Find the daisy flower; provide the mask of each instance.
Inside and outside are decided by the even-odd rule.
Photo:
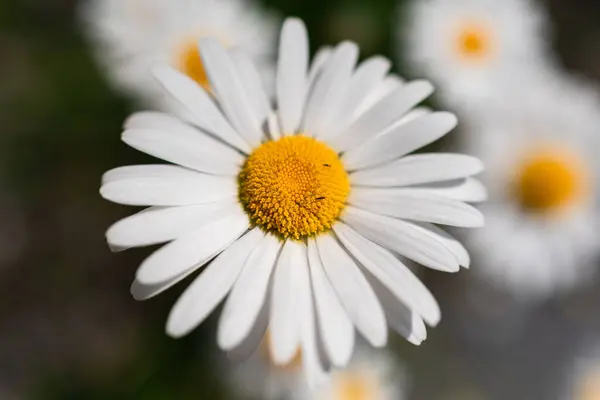
[[[88,35],[96,46],[97,59],[104,67],[114,84],[126,93],[133,93],[148,105],[171,110],[170,99],[151,76],[151,68],[158,64],[170,65],[189,76],[206,89],[210,89],[207,75],[198,50],[197,41],[203,37],[215,37],[224,46],[243,49],[263,70],[270,64],[275,49],[278,21],[274,16],[262,10],[251,0],[87,0],[82,8],[82,15]]]
[[[428,290],[394,254],[398,253],[433,269],[451,272],[469,264],[469,257],[462,244],[432,223],[467,227],[482,226],[482,214],[464,201],[479,201],[484,193],[478,181],[470,177],[483,169],[479,160],[463,154],[407,154],[445,135],[457,124],[454,115],[445,112],[409,111],[432,93],[432,86],[424,81],[391,84],[387,74],[391,63],[382,57],[373,57],[356,66],[358,47],[349,41],[318,53],[309,68],[308,38],[303,22],[289,18],[282,29],[276,80],[276,110],[272,110],[253,63],[241,52],[227,50],[212,37],[200,40],[200,51],[214,97],[177,70],[165,66],[154,68],[154,76],[185,106],[193,117],[189,124],[161,113],[137,113],[126,121],[123,139],[130,146],[177,165],[146,165],[117,168],[104,174],[101,195],[115,203],[152,207],[116,223],[107,232],[108,243],[117,249],[170,242],[147,258],[138,269],[132,288],[134,298],[145,299],[165,290],[203,266],[209,264],[175,304],[167,322],[167,333],[178,338],[195,328],[226,298],[217,333],[219,346],[225,351],[244,354],[257,347],[268,325],[274,362],[285,366],[301,347],[304,367],[311,383],[318,382],[324,373],[317,350],[321,342],[328,362],[335,366],[346,366],[354,348],[355,329],[375,347],[387,344],[387,324],[417,345],[426,338],[424,321],[433,326],[440,320],[440,309]]]
[[[415,0],[410,4],[406,24],[398,24],[397,37],[404,44],[406,51],[398,55],[402,61],[404,57],[418,74],[425,73],[439,84],[442,97],[453,104],[460,104],[480,101],[489,95],[489,90],[501,79],[505,80],[519,74],[526,69],[534,69],[546,62],[549,54],[547,48],[546,15],[529,0]]]
[[[587,84],[556,76],[550,80],[531,80],[526,89],[518,88],[512,92],[519,94],[474,125],[471,137],[472,150],[486,162],[485,182],[490,192],[490,200],[482,207],[486,217],[486,226],[475,235],[468,235],[471,248],[480,259],[477,270],[482,277],[504,289],[509,289],[520,298],[535,298],[544,297],[587,281],[595,268],[591,259],[598,251],[597,231],[599,219],[598,200],[598,174],[600,170],[597,151],[600,141],[597,130],[599,123],[600,102],[594,89]],[[504,95],[511,96],[507,90]]]

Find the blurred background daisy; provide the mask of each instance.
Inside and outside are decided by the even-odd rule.
[[[598,259],[598,198],[600,42],[600,4],[586,0],[255,0],[134,0],[5,0],[0,2],[0,49],[3,77],[0,83],[0,189],[0,242],[0,319],[0,399],[278,399],[331,399],[472,400],[598,400],[599,365],[596,348],[600,334]],[[419,276],[439,302],[443,318],[418,348],[393,333],[385,350],[359,350],[346,369],[339,369],[319,392],[310,391],[302,377],[303,353],[299,352],[288,365],[275,367],[265,343],[244,363],[236,353],[214,355],[220,309],[186,337],[174,341],[164,333],[165,317],[191,278],[144,304],[132,301],[129,290],[136,266],[156,248],[135,249],[116,255],[108,251],[103,233],[111,224],[132,212],[107,202],[97,194],[101,174],[120,165],[157,163],[161,161],[122,145],[118,136],[128,115],[141,108],[168,111],[173,109],[149,71],[153,63],[167,64],[194,80],[214,99],[217,93],[206,83],[204,67],[195,45],[201,37],[211,36],[235,54],[245,53],[263,72],[272,102],[276,95],[273,70],[282,16],[302,17],[309,29],[311,56],[326,62],[335,43],[345,40],[357,41],[367,70],[387,69],[384,57],[393,59],[387,79],[347,116],[351,119],[414,78],[434,81],[435,93],[411,115],[418,118],[440,108],[458,113],[458,126],[449,137],[423,148],[424,153],[460,152],[483,158],[487,167],[482,175],[424,189],[470,198],[486,215],[486,226],[468,233],[451,230],[472,255],[470,270],[451,275],[418,267]]]
[[[82,0],[80,6],[82,28],[91,41],[97,59],[114,85],[127,95],[136,97],[147,106],[170,109],[169,100],[149,73],[151,67],[158,64],[168,64],[189,76],[205,89],[210,90],[207,76],[198,49],[198,41],[204,37],[214,37],[226,47],[242,49],[264,72],[264,79],[271,80],[272,71],[268,68],[273,64],[279,21],[275,12],[266,10],[252,0],[175,0],[171,1],[155,0]]]

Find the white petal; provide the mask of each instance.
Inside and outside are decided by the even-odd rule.
[[[308,241],[308,258],[316,311],[318,318],[321,335],[327,355],[333,365],[342,368],[346,366],[350,360],[353,351],[355,338],[354,333],[354,327],[326,275],[323,268],[314,239],[310,238]]]
[[[273,270],[281,245],[278,239],[271,235],[267,234],[255,249],[247,260],[226,302],[220,318],[217,335],[218,346],[224,350],[232,350],[239,346],[247,338],[256,322],[268,294],[269,284]]]
[[[264,302],[262,307],[249,333],[239,345],[226,353],[229,360],[236,362],[242,362],[248,360],[256,351],[264,340],[269,321],[268,302]]]
[[[134,279],[130,288],[130,292],[133,298],[139,301],[146,300],[155,296],[165,291],[190,275],[195,271],[195,269],[191,269],[178,275],[174,276],[169,279],[159,283],[155,284],[145,284],[139,281],[138,279]]]
[[[276,140],[280,139],[282,135],[280,126],[279,125],[277,114],[273,111],[269,116],[267,122],[268,133],[272,140]]]
[[[213,174],[232,175],[237,175],[244,160],[243,156],[238,152],[218,141],[199,131],[183,124],[175,125],[170,129],[166,130],[152,129],[128,129],[122,135],[122,140],[130,146],[136,149],[166,161],[199,171]]]
[[[353,260],[337,241],[334,237],[328,234],[318,235],[316,240],[320,258],[326,273],[339,298],[353,323],[369,343],[376,347],[383,347],[387,341],[387,327],[383,310],[374,292],[359,268]]]
[[[331,133],[332,138],[337,133],[346,128],[352,121],[356,111],[368,95],[373,92],[378,85],[382,82],[391,65],[390,61],[386,57],[375,56],[366,60],[360,64],[353,75],[349,84],[350,88],[346,95],[341,107],[340,116],[335,131]]]
[[[247,97],[258,121],[265,121],[272,110],[268,97],[263,86],[261,77],[248,55],[241,48],[235,48],[229,51],[230,56],[236,68],[237,74],[241,81]]]
[[[362,209],[378,214],[417,221],[422,221],[461,227],[482,227],[484,223],[484,218],[481,212],[475,208],[463,202],[432,194],[406,189],[402,193],[397,189],[390,189],[388,193],[383,189],[376,189],[357,187],[351,191],[348,203]]]
[[[279,46],[279,54],[277,70],[276,96],[282,132],[286,135],[294,134],[299,126],[303,112],[307,90],[307,77],[309,52],[308,47],[308,36],[305,25],[299,18],[288,18],[283,25]]]
[[[307,93],[307,97],[309,97],[308,94],[314,89],[314,85],[316,81],[322,72],[324,67],[331,56],[332,52],[331,47],[327,46],[322,46],[316,53],[313,59],[310,69],[308,79],[308,86],[309,93]]]
[[[468,178],[464,179],[458,179],[450,181],[438,182],[420,185],[416,185],[407,187],[393,188],[369,188],[369,190],[378,193],[384,193],[403,194],[408,192],[412,193],[414,192],[431,194],[440,196],[455,200],[467,202],[481,202],[486,200],[488,196],[486,189],[480,181],[474,178]]]
[[[459,270],[459,265],[454,255],[444,244],[432,237],[416,224],[392,218],[371,213],[348,205],[341,219],[358,232],[383,247],[398,253],[423,265],[433,269],[449,272],[455,272]]]
[[[187,234],[208,223],[230,214],[234,214],[241,207],[233,201],[216,202],[199,205],[176,207],[151,207],[117,222],[110,227],[105,235],[110,246],[124,249],[135,247],[152,245],[167,242]]]
[[[398,300],[380,281],[372,277],[369,281],[373,288],[385,311],[386,319],[389,326],[395,331],[404,337],[412,344],[419,345],[427,338],[427,333],[425,325],[420,316]]]
[[[353,185],[376,186],[402,186],[435,182],[469,177],[483,171],[483,165],[479,159],[468,155],[456,154],[434,153],[430,154],[419,154],[407,156],[387,165],[366,170],[355,171],[351,175],[351,181]]]
[[[260,121],[254,112],[241,80],[231,59],[221,44],[215,38],[207,37],[200,40],[200,52],[206,72],[220,105],[231,124],[239,135],[253,147],[259,146],[263,137],[261,126],[264,121]]]
[[[242,151],[248,153],[252,150],[247,142],[243,140],[241,136],[234,131],[232,127],[212,100],[206,91],[193,80],[184,74],[168,66],[157,66],[152,69],[152,73],[161,84],[180,102],[190,111],[194,118],[192,122],[202,128],[212,133],[219,138]]]
[[[308,270],[306,270],[307,275],[306,280],[306,287],[302,294],[302,300],[303,304],[300,316],[301,320],[301,330],[302,362],[304,372],[308,385],[311,389],[317,388],[325,383],[329,378],[320,358],[318,342],[318,335],[316,325],[316,315],[312,296],[310,290],[310,283],[308,277]]]
[[[433,296],[423,283],[396,257],[392,253],[361,235],[348,226],[342,223],[338,223],[333,227],[340,240],[352,255],[376,278],[393,293],[396,298],[413,309],[419,314],[431,325],[437,325],[441,317],[439,305]]]
[[[103,184],[99,193],[106,199],[119,204],[146,206],[150,205],[163,206],[170,206],[189,205],[207,203],[235,198],[238,192],[236,177],[230,177],[209,175],[170,165],[141,165],[135,166],[120,167],[107,172],[103,177]]]
[[[337,122],[345,96],[349,89],[352,73],[354,67],[358,56],[358,48],[356,44],[349,42],[342,42],[334,51],[324,68],[322,73],[315,83],[315,86],[307,103],[306,114],[303,126],[303,130],[309,135],[319,138],[325,137],[331,133],[331,127]]]
[[[208,223],[193,232],[166,245],[152,254],[141,264],[136,273],[136,279],[143,284],[150,285],[162,283],[188,271],[197,269],[230,245],[248,229],[248,217],[240,210],[235,213]]]
[[[378,135],[393,124],[398,121],[411,109],[430,95],[433,91],[432,85],[426,81],[413,81],[399,88],[385,97],[363,114],[343,132],[332,139],[331,144],[338,152],[345,152]]]
[[[428,144],[442,137],[457,125],[457,119],[453,114],[446,112],[437,112],[416,118],[395,126],[381,135],[368,141],[362,145],[349,151],[343,155],[342,159],[347,169],[356,170],[383,164],[403,156]]]
[[[229,292],[240,273],[245,262],[252,251],[264,235],[258,227],[247,233],[226,249],[213,260],[186,290],[173,307],[168,318],[166,329],[168,334],[174,337],[180,337],[185,335],[202,323],[225,297]]]
[[[359,116],[372,107],[385,97],[396,90],[404,84],[403,80],[396,75],[391,74],[386,77],[375,89],[366,96],[358,107],[355,111],[355,116]]]
[[[269,327],[271,335],[271,343],[272,357],[275,364],[280,365],[286,365],[292,360],[300,344],[301,328],[302,303],[303,291],[310,291],[308,269],[307,250],[304,244],[291,240],[287,240],[282,249],[274,273],[270,312],[271,316]]]
[[[446,246],[454,255],[460,265],[465,268],[470,268],[470,255],[463,245],[449,233],[433,224],[422,222],[414,223],[422,228],[424,232],[428,234],[433,238]]]
[[[125,121],[123,127],[125,130],[130,129],[144,129],[167,130],[175,129],[182,125],[186,126],[186,123],[179,119],[165,113],[153,111],[143,111],[139,112],[136,112],[130,115]]]

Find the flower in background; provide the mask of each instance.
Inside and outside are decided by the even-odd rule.
[[[291,400],[405,400],[406,384],[406,377],[403,371],[389,353],[381,350],[376,350],[360,348],[346,369],[342,370],[337,370],[332,373],[331,378],[326,384],[311,393],[291,396]]]
[[[535,69],[547,62],[548,56],[545,14],[529,0],[412,0],[406,17],[407,24],[398,23],[397,37],[407,49],[398,55],[400,60],[406,60],[417,74],[424,74],[433,79],[440,85],[440,93],[444,99],[454,105],[472,104],[487,98],[492,88],[528,69]]]
[[[130,146],[178,165],[140,165],[113,169],[103,176],[101,196],[116,203],[152,207],[116,223],[107,232],[108,243],[115,248],[126,248],[170,242],[147,258],[138,269],[131,291],[136,299],[146,299],[164,291],[214,259],[176,302],[166,324],[169,335],[181,337],[199,325],[226,296],[217,334],[220,348],[238,354],[252,354],[269,326],[273,362],[286,365],[301,348],[304,369],[312,385],[326,376],[317,349],[317,328],[327,360],[337,367],[346,366],[353,352],[356,329],[373,347],[386,345],[388,324],[415,345],[426,339],[425,323],[437,325],[441,312],[432,294],[393,253],[399,254],[434,269],[454,273],[471,262],[463,245],[435,224],[477,228],[484,223],[480,212],[464,202],[481,200],[483,188],[472,176],[483,169],[478,158],[456,154],[409,154],[447,134],[457,123],[453,113],[410,110],[431,94],[433,88],[427,81],[397,82],[390,94],[389,60],[375,56],[356,66],[358,47],[346,41],[332,49],[319,52],[309,69],[308,39],[303,22],[289,18],[282,29],[276,83],[277,110],[273,111],[252,62],[242,52],[225,49],[215,38],[201,39],[200,50],[214,98],[187,76],[168,66],[156,67],[153,72],[162,85],[189,110],[190,124],[165,114],[148,112],[134,114],[125,124],[124,141]]]
[[[486,164],[485,182],[490,192],[490,200],[482,207],[486,216],[486,226],[470,237],[471,248],[479,258],[477,271],[488,280],[512,291],[520,298],[541,298],[587,281],[595,268],[593,260],[599,249],[597,237],[600,213],[598,208],[600,160],[598,152],[600,141],[598,134],[600,103],[595,89],[584,83],[557,75],[550,79],[531,79],[525,90],[521,85],[513,91],[505,90],[500,97],[511,98],[471,127],[470,138],[473,152],[481,157]]]
[[[600,399],[600,352],[596,345],[590,345],[589,341],[585,340],[581,347],[579,355],[570,366],[567,370],[567,380],[564,392],[560,398],[567,400],[596,400]]]
[[[114,83],[127,94],[134,94],[149,106],[172,110],[175,106],[169,103],[169,98],[152,77],[151,68],[158,64],[170,65],[190,77],[203,87],[210,90],[207,75],[198,50],[198,41],[204,37],[214,37],[223,45],[229,48],[239,48],[251,56],[252,60],[264,70],[271,65],[276,43],[278,20],[271,14],[262,10],[251,0],[86,0],[82,9],[82,17],[86,25],[86,30],[95,45],[97,58],[104,67]]]

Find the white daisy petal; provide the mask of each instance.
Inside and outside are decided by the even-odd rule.
[[[242,362],[248,360],[259,348],[259,347],[265,338],[267,331],[269,319],[269,309],[268,302],[264,302],[262,307],[250,331],[243,341],[234,348],[226,353],[228,359],[234,362]]]
[[[173,307],[169,315],[166,328],[168,334],[174,337],[180,337],[185,335],[202,323],[225,297],[229,292],[240,273],[246,260],[264,235],[259,228],[255,228],[244,235],[215,258],[186,290]]]
[[[124,122],[123,127],[125,130],[132,129],[145,129],[166,131],[175,130],[182,125],[186,126],[186,124],[181,120],[163,112],[149,111],[139,111],[141,112],[136,112],[129,116]]]
[[[276,92],[278,109],[282,131],[286,136],[296,132],[301,121],[307,90],[307,78],[309,51],[308,46],[308,37],[304,23],[300,19],[290,18],[285,21],[281,33],[279,48],[278,70]]]
[[[328,375],[321,361],[319,351],[316,323],[316,315],[310,288],[310,283],[308,277],[308,270],[305,268],[306,276],[306,285],[302,293],[302,301],[303,303],[301,317],[301,333],[302,363],[308,386],[313,389],[319,387],[328,380]]]
[[[240,210],[235,213],[208,223],[195,231],[179,238],[151,254],[141,265],[136,272],[136,279],[143,284],[150,285],[159,284],[188,271],[196,269],[204,264],[227,247],[243,234],[248,228],[248,217]]]
[[[438,112],[415,118],[391,128],[383,134],[344,154],[342,158],[346,167],[350,170],[357,170],[383,164],[408,154],[442,137],[457,125],[457,119],[453,114],[446,112]]]
[[[207,92],[198,85],[190,78],[176,70],[167,66],[157,66],[152,69],[152,73],[161,84],[182,104],[188,109],[194,118],[192,122],[226,142],[244,152],[249,153],[252,149],[232,127],[215,104],[211,99]]]
[[[307,86],[308,90],[307,96],[314,89],[314,85],[317,79],[323,71],[323,67],[327,64],[327,62],[331,56],[332,52],[332,48],[328,46],[323,46],[318,50],[313,59],[311,65],[308,77],[308,82]]]
[[[167,290],[188,276],[195,272],[195,269],[191,269],[178,275],[174,276],[169,279],[159,283],[155,284],[145,284],[136,279],[135,278],[130,287],[130,292],[132,296],[135,300],[141,301],[149,299]]]
[[[332,131],[338,127],[340,118],[344,110],[342,108],[349,89],[352,77],[352,72],[358,57],[358,48],[353,42],[343,42],[334,50],[328,61],[323,68],[323,71],[316,81],[307,106],[307,111],[304,125],[304,129],[308,135],[323,139],[331,135]]]
[[[391,328],[405,338],[411,343],[415,345],[420,345],[427,337],[427,330],[422,318],[417,313],[413,311],[401,302],[398,302],[398,298],[394,295],[384,286],[382,282],[377,279],[371,278],[369,281],[375,292],[385,311],[386,321]]]
[[[337,241],[334,237],[328,234],[323,234],[316,238],[319,255],[325,271],[340,300],[344,306],[351,320],[362,335],[375,347],[383,347],[387,341],[387,328],[383,310],[374,292],[359,268],[353,260]]]
[[[172,165],[140,165],[136,166],[121,167],[107,172],[103,177],[103,184],[99,193],[106,199],[119,204],[146,206],[150,205],[161,206],[175,206],[208,203],[237,197],[237,186],[236,177],[225,177],[203,174]]]
[[[300,343],[301,326],[302,304],[303,291],[310,290],[308,283],[308,269],[307,250],[304,244],[288,239],[284,244],[274,272],[270,312],[271,316],[269,327],[271,334],[271,347],[273,361],[278,365],[285,365],[292,360]]]
[[[228,51],[236,69],[237,74],[241,81],[254,112],[258,121],[265,121],[272,110],[268,97],[264,89],[261,78],[250,58],[241,48],[235,48]]]
[[[373,91],[366,96],[356,110],[354,115],[359,116],[379,102],[382,99],[402,86],[404,83],[402,79],[396,75],[391,74],[386,77],[377,85]]]
[[[381,56],[374,56],[361,63],[352,77],[350,83],[350,88],[346,95],[339,114],[340,119],[337,123],[339,127],[332,134],[332,136],[346,127],[351,121],[356,111],[363,102],[366,97],[368,97],[383,80],[391,65],[390,61],[386,58]]]
[[[280,126],[278,121],[278,117],[276,112],[272,112],[269,116],[267,122],[268,132],[272,140],[277,140],[281,138],[282,134]]]
[[[244,159],[240,153],[212,138],[190,127],[182,124],[169,130],[147,129],[127,129],[122,136],[122,140],[130,146],[160,159],[202,172],[220,175],[237,175]]]
[[[350,176],[353,185],[370,186],[403,186],[436,182],[464,178],[477,174],[483,170],[483,165],[480,160],[474,157],[460,154],[431,153],[433,154],[419,154],[407,156],[383,166],[366,170],[355,171]]]
[[[413,81],[402,86],[382,99],[350,125],[345,131],[330,140],[331,145],[337,150],[341,152],[347,151],[355,147],[376,136],[396,122],[413,107],[428,97],[433,91],[432,85],[426,81]]]
[[[344,223],[339,223],[334,226],[334,230],[343,244],[354,257],[376,278],[393,293],[396,298],[417,312],[432,326],[437,325],[441,317],[439,305],[431,293],[419,279],[396,257],[392,253],[361,235]]]
[[[348,200],[348,204],[379,214],[416,221],[422,221],[461,227],[482,227],[484,223],[484,217],[480,211],[466,203],[437,195],[406,189],[402,192],[397,189],[384,190],[358,187],[353,189]]]
[[[314,88],[307,103],[303,129],[307,135],[317,137],[317,138],[326,136],[329,132],[330,124],[334,122],[339,112],[350,82],[352,71],[355,65],[358,55],[358,49],[357,45],[351,42],[344,42],[338,45],[324,67],[322,72],[316,81]]]
[[[225,201],[216,203],[210,203],[199,205],[176,207],[151,207],[117,222],[110,227],[106,234],[108,245],[124,249],[133,247],[146,246],[167,242],[194,231],[198,227],[227,215],[236,213],[239,209],[239,205],[234,201]]]
[[[471,262],[469,253],[461,243],[446,231],[430,223],[420,222],[415,223],[425,231],[428,234],[444,245],[453,253],[459,264],[461,266],[465,268],[469,268]]]
[[[262,241],[255,249],[247,260],[226,302],[220,318],[217,335],[218,346],[224,350],[232,350],[239,346],[251,332],[269,291],[269,284],[274,266],[281,247],[279,240],[271,235],[266,235]]]
[[[453,253],[441,242],[426,232],[416,224],[376,214],[348,205],[341,219],[358,232],[378,244],[430,268],[448,272],[455,272],[459,270],[459,264]]]
[[[389,193],[393,195],[397,194],[412,193],[424,193],[432,195],[436,195],[455,200],[474,203],[486,201],[488,194],[485,186],[478,180],[474,178],[467,178],[465,179],[457,179],[449,181],[431,183],[398,188],[367,188],[374,193]],[[365,187],[360,190],[368,190]]]
[[[226,116],[238,133],[253,147],[260,145],[263,135],[261,128],[263,121],[260,121],[254,112],[250,100],[247,95],[241,80],[231,59],[223,47],[213,38],[204,38],[200,40],[200,51],[203,62],[212,87]]]
[[[331,362],[334,366],[342,368],[347,365],[351,358],[355,340],[354,331],[354,327],[325,273],[318,252],[315,240],[311,237],[308,241],[308,258],[315,304],[316,313],[324,347]]]

